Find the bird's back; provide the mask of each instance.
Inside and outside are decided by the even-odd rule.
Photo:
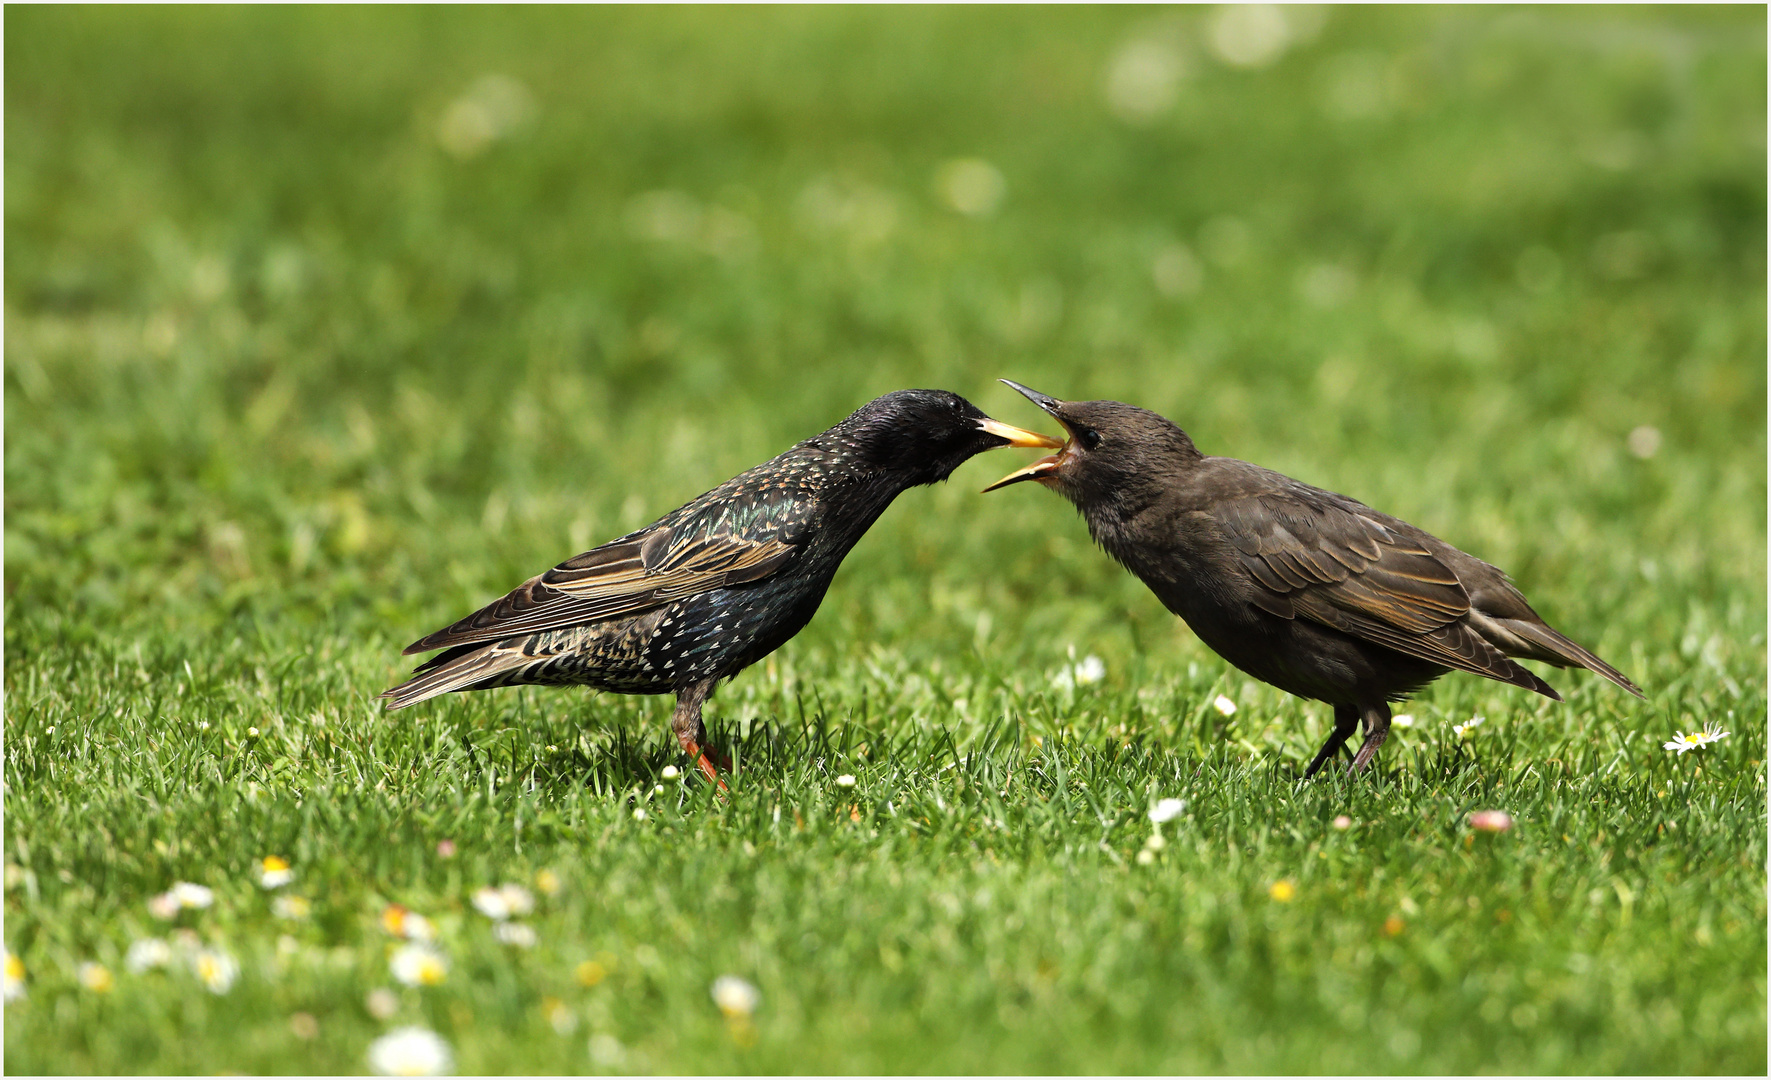
[[[1502,571],[1409,523],[1340,494],[1234,458],[1204,457],[1172,475],[1163,497],[1148,499],[1136,514],[1089,513],[1091,530],[1106,550],[1141,578],[1214,649],[1251,674],[1305,696],[1347,701],[1393,682],[1383,697],[1412,691],[1445,669],[1462,669],[1558,697],[1552,688],[1510,658],[1586,667],[1639,695],[1634,684],[1598,657],[1547,625]]]

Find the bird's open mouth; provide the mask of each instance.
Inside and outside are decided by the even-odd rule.
[[[1063,446],[1064,442],[1053,437],[1014,427],[989,418],[984,418],[976,421],[978,427],[988,433],[1007,440],[1007,446],[1021,448],[1055,448]]]
[[[1017,483],[1030,480],[1040,480],[1055,472],[1061,464],[1063,452],[1043,457],[989,485],[981,491],[988,492]],[[1067,449],[1070,443],[1066,442],[1061,445]]]
[[[1032,445],[1059,449],[1059,453],[1040,458],[981,490],[987,492],[1024,481],[1045,479],[1059,468],[1071,446],[1074,434],[1069,425],[1056,411],[1061,402],[1010,380],[1004,379],[1000,381],[1026,396],[1065,427],[1067,434],[1072,437],[1062,442],[1042,436],[1043,442],[1026,444],[1011,443],[1011,445]]]

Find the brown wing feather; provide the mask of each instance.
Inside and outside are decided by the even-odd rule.
[[[1562,700],[1558,692],[1534,674],[1504,655],[1471,629],[1459,623],[1451,623],[1425,633],[1411,633],[1383,621],[1327,603],[1321,592],[1294,597],[1295,610],[1306,617],[1347,633],[1423,660],[1530,689],[1556,700]]]
[[[569,560],[528,581],[504,597],[456,623],[407,646],[406,654],[539,632],[630,615],[712,589],[759,580],[781,568],[801,546],[777,536],[759,542],[728,534],[711,537],[692,536],[679,543],[667,525],[641,535],[613,542]]]
[[[1333,495],[1300,486],[1297,491],[1271,492],[1238,499],[1219,508],[1218,519],[1238,552],[1242,566],[1262,589],[1277,595],[1256,599],[1261,608],[1281,615],[1288,610],[1355,635],[1430,660],[1512,682],[1531,676],[1474,634],[1436,635],[1431,643],[1401,645],[1449,626],[1470,610],[1470,597],[1456,575],[1419,540],[1366,515],[1357,504],[1343,505]]]

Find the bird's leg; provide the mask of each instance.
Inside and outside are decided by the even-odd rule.
[[[1387,737],[1391,721],[1391,709],[1387,703],[1380,702],[1363,710],[1365,737],[1364,741],[1348,769],[1348,776],[1361,772],[1372,760]]]
[[[1358,710],[1352,706],[1334,705],[1335,728],[1307,768],[1303,775],[1305,779],[1312,777],[1328,759],[1336,756],[1357,729],[1359,714]]]
[[[714,758],[722,759],[725,770],[730,770],[730,763],[715,751],[710,756],[705,726],[702,717],[702,706],[710,694],[715,681],[710,679],[679,690],[672,720],[672,727],[684,751],[694,758],[697,766],[707,778],[722,790],[727,790],[727,785],[720,775],[720,766]]]

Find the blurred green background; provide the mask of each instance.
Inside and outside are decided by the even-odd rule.
[[[1062,398],[1117,397],[1169,415],[1207,451],[1253,460],[1399,515],[1510,571],[1545,616],[1648,688],[1651,708],[1564,673],[1565,711],[1462,678],[1425,693],[1422,717],[1506,716],[1522,763],[1583,739],[1639,739],[1628,771],[1654,785],[1661,737],[1723,719],[1745,808],[1727,811],[1762,861],[1763,716],[1766,539],[1765,16],[1763,8],[1251,8],[8,8],[5,13],[5,542],[8,942],[35,973],[123,932],[56,921],[23,900],[131,910],[202,859],[156,849],[128,796],[143,776],[202,769],[299,800],[319,775],[284,726],[317,709],[422,773],[458,742],[496,729],[645,739],[662,762],[664,701],[505,691],[439,706],[430,720],[380,720],[369,700],[404,671],[398,648],[565,557],[628,530],[901,386],[947,387],[1012,424],[1042,419],[995,378],[1010,377]],[[940,489],[906,494],[846,563],[818,618],[777,660],[821,697],[792,713],[755,672],[735,681],[711,713],[732,726],[854,716],[882,732],[977,732],[950,682],[1013,688],[1021,733],[1103,744],[1142,738],[1179,761],[1226,751],[1252,772],[1309,757],[1322,711],[1239,679],[1095,548],[1066,506],[1030,487],[976,494],[1026,455],[989,454]],[[1318,1030],[1263,1057],[1258,1041],[1167,1058],[1151,1043],[997,1058],[990,1025],[951,1057],[763,1057],[732,1068],[1298,1069],[1763,1068],[1763,986],[1726,967],[1734,1026],[1700,1039],[1650,1025],[1616,1057],[1487,1057],[1495,1038],[1371,1059]],[[135,1058],[9,1005],[8,1068],[201,1068],[163,1043]],[[1084,704],[1043,690],[1070,648],[1104,658],[1116,704]],[[153,804],[193,826],[232,800],[231,785],[180,795]],[[1214,686],[1244,703],[1234,746],[1197,725]],[[1764,954],[1762,876],[1728,886],[1759,917],[1730,948]],[[386,893],[376,835],[334,855]],[[473,1067],[586,1068],[584,1058],[500,1058],[495,1041]],[[1435,739],[1399,731],[1385,757],[1416,770]],[[98,902],[74,885],[80,850],[109,882]],[[698,1069],[720,1061],[654,1048],[648,1068]],[[211,860],[261,854],[249,835],[213,841]],[[290,741],[275,753],[245,746],[247,724]],[[290,1067],[361,1069],[357,1051]],[[584,798],[563,772],[539,799]]]

